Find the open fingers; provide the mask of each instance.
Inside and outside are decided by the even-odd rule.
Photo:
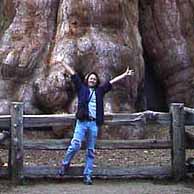
[[[134,75],[134,70],[128,70],[127,74],[130,75]]]

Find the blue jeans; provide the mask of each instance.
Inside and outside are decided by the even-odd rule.
[[[98,132],[98,126],[97,126],[95,121],[85,121],[81,122],[78,120],[77,120],[75,129],[73,137],[65,155],[64,158],[63,164],[68,165],[69,165],[72,159],[76,153],[80,150],[82,141],[83,141],[85,137],[86,141],[86,153],[85,166],[83,174],[86,175],[92,175],[93,171],[94,153],[95,146]]]

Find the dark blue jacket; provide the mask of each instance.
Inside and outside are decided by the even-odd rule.
[[[102,125],[104,121],[104,105],[103,100],[105,93],[106,93],[112,89],[112,86],[110,82],[107,82],[102,85],[96,88],[96,122],[98,126]],[[89,87],[81,81],[80,77],[76,74],[74,75],[72,75],[71,78],[75,86],[76,91],[78,96],[78,108],[79,110],[79,106],[82,102],[86,102],[88,100],[90,92],[89,89]]]

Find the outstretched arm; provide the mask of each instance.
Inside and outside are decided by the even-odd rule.
[[[51,64],[61,64],[65,69],[68,75],[69,74],[71,76],[71,80],[72,80],[75,86],[77,92],[78,91],[79,91],[82,85],[82,82],[80,78],[73,68],[66,64],[61,61],[51,61],[50,65]]]
[[[64,66],[66,71],[67,71],[68,74],[72,75],[76,74],[75,70],[71,67],[70,66],[65,64],[66,63],[62,63],[62,61],[51,61],[51,64],[55,64],[59,63],[63,65]]]
[[[134,70],[130,70],[129,68],[129,66],[124,73],[118,76],[117,76],[111,80],[110,81],[111,84],[113,84],[122,79],[126,77],[127,76],[133,76],[134,74]]]

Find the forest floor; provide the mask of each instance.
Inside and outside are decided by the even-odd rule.
[[[183,182],[178,183],[171,180],[136,180],[132,179],[126,180],[106,180],[94,179],[94,184],[91,186],[87,186],[83,184],[81,179],[71,180],[62,180],[64,181],[56,180],[26,180],[24,185],[19,186],[15,187],[7,180],[0,180],[0,194],[29,194],[27,193],[36,194],[99,194],[112,194],[116,193],[125,194],[182,194],[186,193],[187,194],[194,193],[194,179],[191,174],[191,176]],[[125,167],[143,165],[156,165],[160,166],[165,165],[170,165],[171,162],[170,157],[170,150],[139,150],[96,150],[95,166],[100,167]],[[56,151],[34,150],[25,150],[24,163],[27,166],[45,165],[52,166],[58,166],[64,154],[64,151]],[[84,166],[84,159],[85,153],[82,149],[75,157],[72,162],[72,165],[77,166]],[[8,151],[4,150],[0,150],[0,156],[4,162],[4,166],[8,165],[7,164],[8,158]],[[37,137],[41,138],[42,134],[35,132],[26,132],[25,137],[32,139]],[[192,150],[187,150],[186,157],[190,157],[194,155]],[[51,134],[44,134],[44,138],[49,138]]]
[[[170,181],[136,180],[94,180],[94,184],[89,186],[82,183],[81,180],[73,180],[75,181],[70,180],[65,182],[54,181],[48,180],[50,181],[36,181],[28,180],[24,185],[20,186],[12,186],[9,182],[4,180],[0,180],[0,193],[3,194],[194,194],[194,180],[189,180],[182,182],[177,183]]]

